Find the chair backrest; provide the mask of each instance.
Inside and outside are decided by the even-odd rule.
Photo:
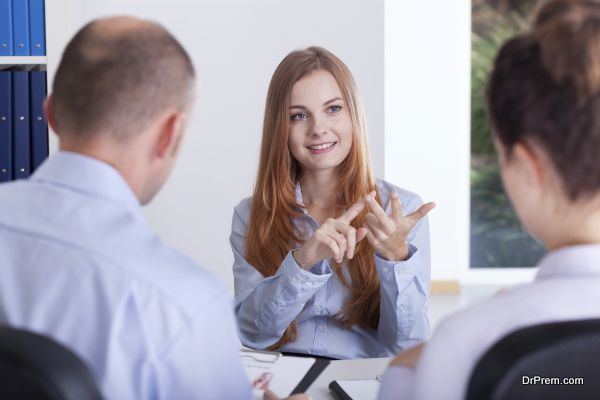
[[[467,400],[489,399],[493,400],[580,399],[600,399],[600,319],[590,319],[542,324],[521,329],[509,334],[499,341],[482,356],[472,373],[467,392]]]
[[[38,334],[5,326],[0,326],[0,399],[29,399],[52,400],[100,400],[101,396],[98,388],[88,368],[72,351],[49,338]]]

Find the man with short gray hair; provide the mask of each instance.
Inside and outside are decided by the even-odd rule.
[[[173,36],[158,24],[127,17],[116,17],[91,22],[79,31],[66,48],[53,83],[53,93],[46,103],[48,121],[60,138],[60,151],[40,166],[30,179],[0,185],[0,322],[45,334],[74,350],[90,367],[105,397],[112,399],[251,399],[251,390],[239,360],[239,347],[230,296],[216,278],[187,258],[162,243],[146,224],[140,206],[149,202],[165,182],[175,161],[193,100],[195,73],[189,56]]]

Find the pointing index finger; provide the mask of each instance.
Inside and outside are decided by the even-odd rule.
[[[360,200],[354,204],[345,212],[338,218],[338,220],[349,225],[352,220],[358,216],[361,211],[367,206],[366,199],[368,196],[372,196],[372,193],[370,193],[364,197]]]

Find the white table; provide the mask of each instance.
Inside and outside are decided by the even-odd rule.
[[[309,388],[307,392],[314,400],[332,400],[334,399],[330,392],[328,387],[330,382],[334,380],[361,379],[374,379],[379,375],[383,374],[392,358],[371,358],[369,359],[340,360],[332,361]]]

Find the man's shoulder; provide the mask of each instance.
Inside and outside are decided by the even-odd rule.
[[[213,274],[180,252],[166,245],[137,214],[118,204],[71,193],[67,195],[55,187],[45,187],[38,182],[24,181],[0,186],[0,206],[4,206],[11,211],[0,216],[0,223],[5,230],[13,232],[23,243],[32,238],[58,251],[63,248],[105,278],[123,287],[136,286],[142,288],[146,296],[151,296],[180,309],[184,314],[194,313],[203,304],[226,290]]]
[[[10,204],[9,201],[16,196],[21,195],[28,185],[28,180],[14,180],[16,181],[5,182],[0,184],[0,201],[6,204]]]
[[[147,236],[142,236],[132,240],[137,242],[124,257],[122,267],[128,270],[132,279],[152,293],[151,295],[160,297],[166,302],[172,303],[188,316],[195,313],[214,299],[227,293],[225,287],[214,274],[187,256],[163,243],[157,235],[152,233]]]

